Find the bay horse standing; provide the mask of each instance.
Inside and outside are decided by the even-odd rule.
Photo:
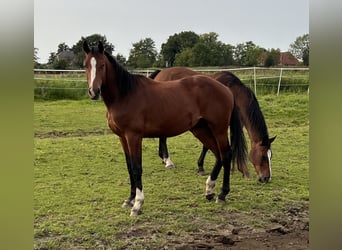
[[[245,126],[249,136],[251,145],[251,149],[249,154],[249,158],[255,168],[260,182],[268,182],[271,178],[271,160],[272,156],[271,145],[275,138],[269,138],[266,123],[255,95],[250,89],[241,82],[239,78],[229,71],[222,71],[208,75],[208,76],[218,81],[232,91],[235,99],[235,103],[238,108],[242,124]],[[200,73],[184,67],[172,67],[161,70],[157,70],[150,75],[150,78],[160,81],[167,81],[179,79],[188,76],[200,75]],[[165,137],[161,137],[159,140],[159,155],[167,167],[170,168],[175,167],[169,155]],[[208,150],[204,145],[198,161],[198,174],[204,174],[204,158]],[[244,176],[249,177],[248,171],[246,171],[247,167],[242,167],[238,165],[239,170],[242,172]]]
[[[234,97],[230,90],[211,78],[204,76],[192,76],[170,82],[159,82],[143,76],[131,74],[116,61],[111,55],[104,51],[103,43],[99,42],[97,48],[90,48],[85,39],[83,49],[86,54],[84,61],[88,86],[88,92],[91,99],[97,99],[101,96],[107,109],[107,122],[112,131],[119,136],[125,155],[131,186],[130,195],[123,205],[124,207],[132,206],[131,216],[138,215],[144,202],[144,196],[142,180],[142,138],[147,137],[168,137],[175,136],[190,130],[203,144],[212,151],[216,159],[213,169],[206,181],[206,198],[211,201],[214,196],[213,187],[223,165],[224,172],[221,192],[217,198],[216,202],[224,202],[226,197],[230,190],[230,174],[232,158],[236,158],[238,162],[246,161],[246,145],[243,131],[234,102]],[[227,130],[229,126],[231,131],[231,146],[229,143]]]

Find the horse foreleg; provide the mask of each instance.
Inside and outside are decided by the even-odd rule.
[[[166,142],[167,138],[166,137],[162,137],[160,138],[159,139],[159,155],[161,159],[162,157],[163,162],[165,165],[165,167],[170,169],[175,168],[175,166],[171,160],[169,156],[168,150]]]
[[[130,216],[135,216],[139,215],[142,206],[144,202],[144,195],[142,185],[142,169],[141,164],[139,165],[137,161],[133,159],[132,162],[134,167],[133,168],[133,176],[135,180],[136,184],[135,199],[133,206],[131,210]]]
[[[142,205],[143,205],[144,201],[144,196],[142,184],[142,137],[131,135],[126,137],[131,165],[133,180],[135,184],[135,199],[130,215],[132,216],[136,216],[140,213]]]

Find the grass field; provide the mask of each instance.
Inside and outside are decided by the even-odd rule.
[[[73,101],[35,101],[34,106],[34,219],[35,249],[161,249],[189,242],[196,242],[199,238],[208,237],[214,233],[227,234],[234,228],[258,230],[268,228],[276,223],[284,225],[283,217],[292,211],[296,212],[297,219],[308,220],[309,189],[309,166],[308,153],[309,131],[308,94],[283,94],[277,97],[273,95],[257,96],[267,122],[270,136],[278,135],[272,146],[273,154],[273,180],[268,184],[258,183],[252,166],[248,165],[255,178],[250,180],[242,179],[240,173],[232,174],[231,191],[224,206],[206,201],[204,194],[206,177],[196,175],[196,162],[201,149],[200,144],[189,132],[168,140],[169,151],[177,169],[169,170],[164,168],[158,156],[158,139],[145,139],[143,143],[143,179],[145,198],[142,215],[135,218],[129,217],[129,210],[120,207],[129,194],[129,179],[122,150],[118,138],[108,130],[105,115],[105,108],[102,102],[94,102],[89,100]],[[211,169],[214,159],[210,154],[206,159],[205,165],[207,172]],[[222,175],[220,175],[215,190],[219,194]]]

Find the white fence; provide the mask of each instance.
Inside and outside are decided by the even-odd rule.
[[[258,80],[267,79],[278,79],[277,90],[277,95],[279,95],[282,84],[282,80],[286,78],[299,79],[303,80],[304,78],[307,83],[295,83],[290,85],[294,87],[297,86],[307,87],[307,91],[309,94],[309,68],[275,68],[253,67],[249,67],[245,68],[202,68],[204,69],[195,68],[192,70],[196,71],[209,74],[221,71],[230,71],[237,75],[240,79],[242,81],[246,83],[246,81],[250,83],[248,86],[254,90],[255,95],[257,95],[257,86],[263,85],[259,80],[258,84]],[[44,81],[63,79],[63,81],[86,82],[84,73],[86,72],[83,70],[66,70],[44,69],[34,69],[34,80],[46,80]],[[132,73],[140,74],[148,76],[156,69],[143,69],[141,70],[135,70],[129,71]],[[47,89],[61,89],[57,86],[55,87],[44,87]],[[77,88],[70,88],[68,89],[77,89]],[[78,88],[79,90],[84,88]],[[65,87],[62,88],[66,89]]]

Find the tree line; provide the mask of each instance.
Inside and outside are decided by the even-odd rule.
[[[202,66],[264,66],[269,67],[279,65],[296,65],[301,64],[307,66],[309,65],[309,34],[305,34],[296,38],[294,42],[290,44],[289,52],[283,53],[278,48],[266,49],[259,46],[250,41],[238,44],[235,46],[218,41],[218,34],[213,32],[198,34],[192,31],[183,31],[170,36],[166,42],[161,45],[160,52],[157,51],[155,43],[152,38],[146,38],[132,44],[128,58],[125,58],[121,53],[114,54],[115,48],[113,44],[108,41],[105,35],[95,34],[86,37],[82,37],[78,42],[70,47],[64,43],[58,44],[56,52],[51,52],[47,64],[39,64],[37,54],[39,48],[34,48],[34,68],[70,69],[76,69],[83,68],[84,53],[82,47],[83,41],[87,40],[90,46],[96,46],[100,39],[103,43],[106,51],[114,55],[118,61],[123,65],[129,68],[148,68],[155,67],[159,68],[175,66],[197,67]]]

